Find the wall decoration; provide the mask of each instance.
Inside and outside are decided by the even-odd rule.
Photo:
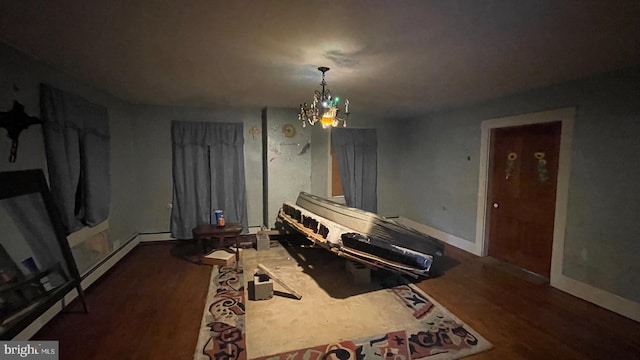
[[[510,152],[507,157],[507,165],[505,171],[505,179],[508,180],[512,174],[513,171],[515,167],[515,162],[518,156],[515,152]]]
[[[282,132],[284,136],[288,138],[292,138],[295,137],[297,131],[296,130],[295,126],[292,124],[285,124],[282,128]]]
[[[255,126],[252,126],[249,132],[251,135],[254,141],[256,140],[256,135],[257,135],[261,134],[261,130]]]
[[[545,153],[543,152],[536,152],[535,151],[534,156],[537,160],[537,172],[539,181],[542,183],[546,182],[549,178],[548,176],[548,172],[546,164],[547,164],[545,157]]]
[[[42,122],[39,118],[27,115],[22,104],[16,101],[14,101],[12,109],[5,112],[0,112],[0,127],[4,127],[7,131],[7,135],[12,141],[9,158],[9,162],[15,163],[16,159],[20,133],[31,125],[36,124],[42,124]]]

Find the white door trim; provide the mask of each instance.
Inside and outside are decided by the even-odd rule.
[[[562,271],[562,263],[564,248],[564,237],[566,225],[566,216],[567,208],[573,132],[575,112],[575,108],[564,108],[560,109],[486,120],[481,123],[481,142],[478,199],[476,235],[476,253],[481,256],[486,256],[488,243],[486,239],[487,223],[487,206],[489,167],[489,159],[491,135],[491,130],[497,128],[525,125],[558,121],[562,123],[557,182],[557,188],[553,237],[553,244],[551,264],[551,283],[557,280]]]

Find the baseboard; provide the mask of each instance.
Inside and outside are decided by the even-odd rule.
[[[550,285],[577,297],[636,321],[640,323],[640,303],[635,302],[604,290],[592,286],[563,275],[558,276],[553,276],[550,280]]]
[[[124,245],[111,254],[91,271],[85,275],[81,281],[82,288],[86,289],[102,276],[139,244],[138,235],[134,236]],[[77,297],[79,293],[74,289],[66,294],[64,298],[57,302],[35,320],[21,332],[12,339],[22,341],[27,341]]]
[[[155,232],[153,233],[142,233],[138,234],[138,238],[140,243],[148,242],[169,241],[173,241],[177,238],[172,237],[170,232]],[[249,230],[248,234],[257,234],[261,230],[261,226],[250,226],[248,230]]]
[[[147,242],[167,241],[171,241],[176,240],[169,232],[159,232],[155,233],[139,233],[137,236],[138,241],[142,243]]]
[[[249,234],[256,234],[261,230],[261,226],[249,226]]]
[[[396,221],[401,224],[409,227],[426,235],[431,236],[445,243],[456,247],[473,254],[480,256],[481,255],[477,253],[476,244],[469,241],[426,225],[401,216],[394,219]]]

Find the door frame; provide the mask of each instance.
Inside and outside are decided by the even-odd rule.
[[[482,121],[481,126],[481,145],[479,161],[480,165],[476,233],[476,254],[480,256],[486,256],[488,252],[488,245],[487,234],[489,227],[487,214],[489,173],[489,160],[492,129],[499,128],[535,124],[559,121],[562,123],[559,155],[553,239],[550,279],[551,285],[557,284],[562,276],[562,268],[566,223],[572,145],[575,114],[575,108],[571,107],[533,113],[491,119]]]

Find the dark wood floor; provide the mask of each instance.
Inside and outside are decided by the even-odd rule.
[[[494,344],[494,349],[468,358],[470,359],[640,359],[640,323],[632,321],[545,285],[535,284],[513,275],[492,264],[455,248],[447,248],[447,269],[443,275],[420,282],[420,287]],[[194,351],[210,274],[210,267],[196,265],[181,258],[184,248],[175,243],[141,244],[86,293],[91,313],[79,313],[80,306],[74,303],[69,307],[70,312],[58,315],[33,338],[42,340],[59,340],[61,359],[191,359]]]
[[[118,359],[192,359],[196,343],[212,268],[205,265],[197,265],[182,258],[181,247],[174,242],[140,244],[101,279],[90,287],[86,293],[89,314],[80,312],[81,306],[76,302],[71,304],[68,311],[57,316],[35,335],[34,339],[59,341],[61,360]]]

